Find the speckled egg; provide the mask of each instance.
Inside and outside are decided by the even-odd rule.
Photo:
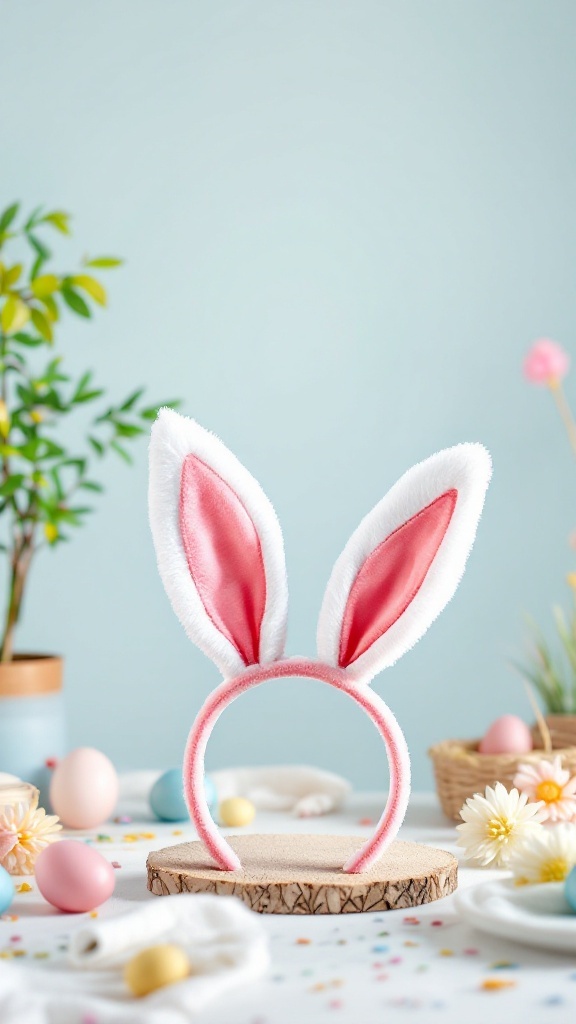
[[[113,814],[118,798],[118,779],[116,771],[110,759],[103,753],[93,748],[86,747],[74,750],[58,763],[53,773],[50,785],[50,801],[54,811],[66,826],[77,829],[92,829],[101,824]]]
[[[576,867],[573,867],[566,879],[565,884],[565,893],[566,899],[572,911],[576,914]]]
[[[176,822],[188,820],[189,815],[183,792],[182,773],[180,769],[173,768],[166,771],[156,780],[149,793],[149,804],[152,811],[157,818],[164,821]],[[216,791],[214,785],[207,775],[204,780],[206,798],[208,806],[212,809],[216,802]]]
[[[187,954],[181,947],[171,944],[155,945],[144,950],[129,960],[124,969],[124,980],[133,995],[139,997],[145,996],[158,989],[183,980],[190,974],[190,965]]]
[[[0,914],[5,913],[11,905],[15,892],[13,880],[8,872],[4,868],[0,866]]]
[[[35,870],[36,882],[41,893],[48,902],[62,911],[75,913],[93,910],[107,900],[113,893],[115,882],[115,873],[110,863],[93,847],[75,840],[60,840],[49,845],[41,852],[36,861]]]
[[[531,731],[525,722],[516,716],[512,715],[504,715],[497,719],[489,728],[480,742],[478,749],[481,754],[523,754],[533,750],[533,741]]]
[[[220,823],[224,826],[231,827],[242,827],[251,823],[255,816],[256,810],[252,802],[245,798],[239,797],[233,797],[224,800],[220,803],[218,811]]]

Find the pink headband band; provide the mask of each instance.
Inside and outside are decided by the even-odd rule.
[[[367,685],[377,673],[391,665],[417,641],[455,593],[473,542],[491,472],[490,456],[480,444],[465,444],[440,452],[409,470],[361,522],[334,566],[323,601],[318,624],[318,661],[284,658],[287,611],[287,586],[282,536],[274,510],[258,484],[221,441],[194,422],[166,408],[153,426],[150,453],[150,518],[160,574],[175,611],[191,639],[219,666],[225,680],[204,704],[190,732],[184,759],[184,791],[192,820],[215,862],[224,870],[240,869],[238,858],[219,833],[211,817],[204,796],[204,752],[212,728],[225,707],[247,689],[278,677],[303,676],[324,682],[347,694],[367,712],[386,743],[390,772],[389,799],[374,835],[343,867],[348,873],[366,870],[396,836],[406,810],[410,788],[409,755],[402,732],[387,705]]]

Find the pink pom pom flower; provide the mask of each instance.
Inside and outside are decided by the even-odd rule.
[[[556,342],[547,338],[543,338],[536,341],[526,355],[523,366],[525,377],[533,384],[553,386],[562,380],[568,372],[570,361],[568,353]]]

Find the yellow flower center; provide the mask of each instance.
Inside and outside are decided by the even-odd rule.
[[[541,865],[539,875],[540,881],[544,883],[558,881],[562,881],[567,877],[572,865],[568,863],[563,857],[558,857],[547,861]]]
[[[491,818],[487,824],[487,835],[489,839],[503,841],[505,842],[513,831],[513,824],[506,818]]]
[[[550,779],[542,781],[537,787],[535,792],[537,799],[549,803],[554,803],[559,801],[562,796],[562,787],[557,783]]]

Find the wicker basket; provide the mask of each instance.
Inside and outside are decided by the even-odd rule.
[[[459,812],[466,799],[478,792],[484,792],[486,785],[492,786],[498,781],[502,782],[508,789],[512,788],[513,779],[521,763],[533,763],[545,758],[560,756],[562,760],[562,766],[569,770],[571,774],[576,774],[576,746],[554,750],[547,754],[541,749],[520,755],[512,754],[487,755],[478,753],[479,740],[471,741],[448,740],[431,747],[428,753],[433,762],[438,796],[443,810],[448,817],[460,821]]]

